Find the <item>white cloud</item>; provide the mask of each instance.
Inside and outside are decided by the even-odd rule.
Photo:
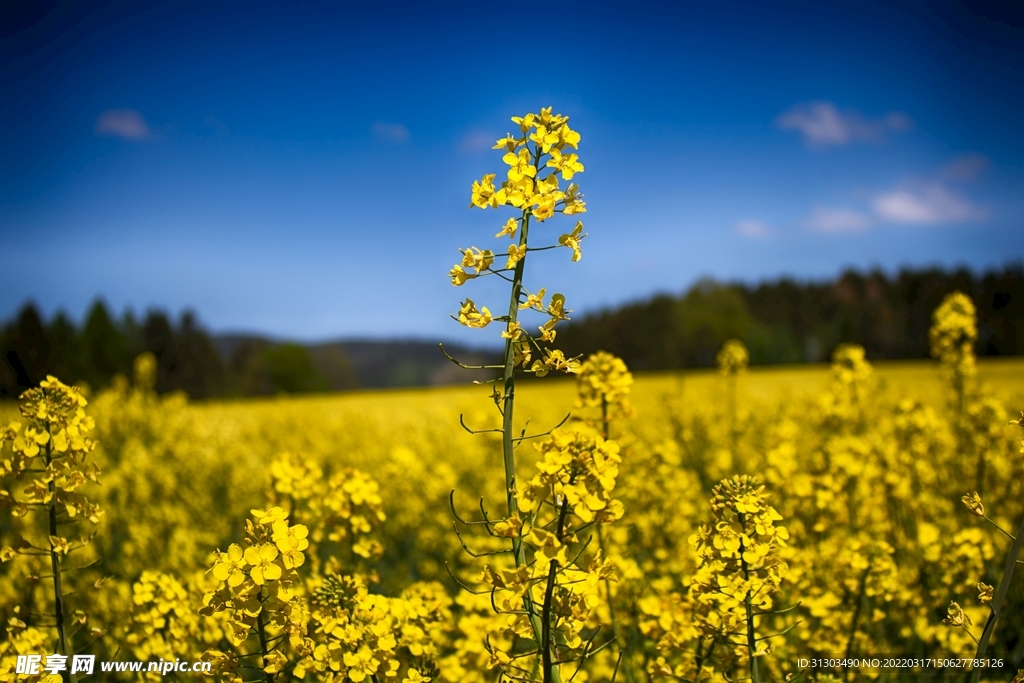
[[[146,140],[152,136],[152,132],[148,124],[138,111],[130,109],[113,109],[102,112],[97,119],[94,128],[95,135],[118,137],[130,140]]]
[[[746,237],[752,237],[756,238],[767,237],[771,232],[770,228],[764,223],[755,219],[745,219],[739,221],[735,227],[736,234]]]
[[[817,206],[805,220],[804,224],[808,228],[815,231],[836,234],[842,233],[861,232],[870,227],[872,223],[871,217],[859,211],[844,207],[832,208]]]
[[[460,150],[465,153],[470,154],[479,152],[491,149],[498,137],[487,133],[477,131],[468,133],[460,139],[458,145]]]
[[[978,153],[971,153],[958,156],[939,170],[939,175],[944,178],[955,181],[971,181],[977,179],[990,165],[990,161],[985,155]]]
[[[400,123],[391,123],[378,121],[373,124],[372,129],[373,134],[379,139],[394,143],[403,143],[408,141],[410,137],[410,132],[406,126]]]
[[[875,195],[871,201],[872,208],[880,220],[895,223],[918,224],[933,224],[981,220],[989,215],[987,209],[974,205],[963,195],[938,183],[925,183],[898,187],[890,191]]]
[[[855,141],[866,141],[877,142],[883,140],[886,132],[907,130],[913,123],[905,113],[892,112],[880,118],[868,119],[853,110],[840,111],[834,103],[817,101],[798,105],[780,115],[776,120],[777,126],[783,130],[796,130],[803,134],[805,142],[812,147],[824,147],[832,145],[845,145]]]

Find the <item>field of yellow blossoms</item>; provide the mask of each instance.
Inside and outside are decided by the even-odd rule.
[[[581,257],[583,203],[577,185],[559,186],[583,170],[567,119],[546,111],[512,119],[521,132],[498,141],[509,169],[503,183],[490,173],[472,186],[473,206],[515,210],[494,239],[510,239],[507,256],[470,246],[449,275],[458,288],[489,274],[510,284],[509,306],[495,313],[467,298],[453,317],[468,327],[498,329],[505,344],[505,364],[491,367],[495,381],[455,388],[200,403],[153,393],[155,360],[146,354],[136,360],[135,375],[91,396],[51,378],[0,410],[0,613],[7,632],[0,644],[0,681],[78,680],[70,671],[17,673],[17,655],[87,653],[103,660],[206,661],[223,681],[562,682],[944,680],[1024,681],[1024,468],[1018,412],[1024,404],[1024,361],[974,359],[975,313],[969,298],[953,293],[934,314],[931,362],[873,365],[858,345],[837,347],[831,366],[748,370],[746,349],[736,340],[724,344],[717,371],[632,376],[621,360],[604,353],[574,360],[549,346],[567,312],[565,297],[527,286],[526,262],[551,249],[571,264]],[[904,661],[873,668],[800,667],[800,662],[867,656]],[[545,220],[568,214],[576,222],[571,231],[544,241]],[[93,673],[98,680],[162,675]],[[539,318],[539,328],[522,323],[520,314]]]
[[[382,682],[394,670],[399,680],[492,681],[506,616],[495,615],[489,594],[472,595],[452,578],[480,591],[486,559],[469,557],[453,529],[450,491],[462,519],[481,520],[480,499],[493,518],[502,517],[499,439],[467,434],[458,424],[491,427],[486,390],[474,387],[198,404],[150,393],[144,376],[94,396],[85,407],[98,474],[75,491],[103,510],[96,522],[68,526],[65,565],[87,569],[66,573],[67,610],[75,650],[166,659],[208,657],[236,666],[263,663],[222,653],[245,653],[245,610],[225,608],[217,586],[254,579],[231,548],[245,548],[247,519],[257,534],[275,531],[262,522],[269,509],[304,537],[278,566],[276,583],[291,581],[267,625],[270,636],[290,642],[281,651],[287,675],[319,680],[339,661],[352,681],[373,666]],[[601,539],[611,579],[584,587],[587,610],[580,637],[617,638],[590,659],[575,680],[610,680],[622,644],[618,680],[693,680],[706,672],[713,680],[740,677],[746,653],[722,637],[712,652],[707,635],[736,619],[735,607],[702,599],[698,529],[714,520],[710,491],[720,480],[741,472],[759,477],[788,537],[770,549],[785,568],[764,610],[785,611],[758,619],[759,634],[786,633],[764,642],[763,668],[772,681],[795,671],[795,653],[972,653],[976,645],[966,630],[944,624],[950,602],[957,602],[978,637],[989,609],[979,598],[978,583],[996,584],[1011,541],[992,524],[970,513],[960,497],[978,489],[988,517],[1012,533],[1024,514],[1024,461],[1010,417],[1023,400],[1024,362],[1002,361],[980,364],[978,378],[989,390],[968,403],[963,434],[937,369],[925,363],[888,364],[876,369],[855,355],[852,362],[824,368],[751,371],[732,378],[709,373],[642,375],[630,389],[630,412],[609,422],[620,460],[613,492],[624,512]],[[49,549],[44,515],[9,507],[3,512],[0,605],[8,631],[1,671],[12,671],[14,654],[55,651],[48,559],[27,548]],[[520,413],[541,424],[558,423],[568,411],[583,416],[572,379],[523,386]],[[1011,589],[991,651],[1021,658],[1024,598],[1018,584]],[[478,553],[498,546],[468,525],[461,528],[466,545]],[[11,479],[11,443],[4,444],[4,496],[27,497]],[[26,420],[4,405],[3,423]],[[522,456],[533,464],[539,452],[524,443]],[[736,415],[728,413],[732,389],[736,394]],[[339,595],[336,605],[324,606],[326,594]]]

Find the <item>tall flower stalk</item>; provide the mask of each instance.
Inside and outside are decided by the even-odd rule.
[[[962,502],[973,515],[983,518],[1011,540],[1012,544],[1004,560],[1003,570],[995,588],[982,583],[978,583],[979,599],[983,604],[987,604],[990,610],[980,638],[975,639],[977,643],[976,659],[984,658],[998,619],[1002,612],[1015,569],[1024,550],[1024,517],[1015,534],[1011,534],[996,523],[986,515],[984,504],[977,492],[962,496]],[[960,625],[970,634],[968,620],[963,619],[957,624],[952,606],[957,604],[953,602],[950,609],[950,617],[944,622],[952,625]],[[984,668],[977,667],[971,672],[970,683],[977,683]],[[1014,424],[1024,427],[1024,410],[1021,419]],[[1024,453],[1024,441],[1021,441],[1021,452]]]
[[[739,339],[730,339],[725,342],[715,358],[720,374],[724,376],[727,382],[730,444],[732,455],[736,457],[738,437],[738,377],[746,372],[749,361],[749,353],[745,345]]]
[[[785,527],[774,525],[783,518],[768,502],[770,497],[759,480],[743,475],[721,481],[712,491],[711,506],[715,521],[700,526],[690,541],[696,552],[699,564],[691,589],[701,634],[712,639],[711,648],[719,641],[747,650],[750,679],[755,683],[763,679],[757,660],[769,653],[768,640],[783,633],[757,637],[755,618],[776,613],[771,596],[779,587],[789,567],[780,559],[780,548],[784,547],[789,536]]]
[[[978,337],[976,310],[970,298],[958,290],[946,296],[933,315],[933,323],[929,331],[931,355],[939,361],[943,375],[953,390],[953,408],[957,439],[961,452],[973,447],[967,420],[968,400],[970,396],[970,382],[977,373],[974,346]],[[976,459],[975,487],[978,492],[984,493],[985,467],[985,452],[979,452]]]
[[[570,216],[586,211],[577,184],[560,185],[585,169],[571,149],[576,150],[581,136],[568,126],[568,117],[552,113],[549,107],[536,114],[531,113],[511,119],[519,128],[518,135],[506,134],[493,148],[504,151],[503,160],[508,167],[505,181],[495,184],[496,174],[488,174],[472,184],[471,206],[483,209],[511,206],[518,214],[508,218],[494,238],[510,238],[505,257],[497,257],[494,250],[471,247],[461,251],[463,260],[448,272],[453,285],[461,286],[470,280],[486,276],[497,276],[510,284],[507,315],[494,317],[485,305],[478,309],[473,299],[465,299],[456,318],[465,327],[482,328],[494,322],[504,324],[504,354],[501,366],[460,366],[502,370],[492,397],[501,417],[501,433],[507,515],[509,520],[520,520],[514,446],[529,436],[524,433],[517,438],[514,434],[516,376],[522,371],[541,376],[553,371],[576,373],[580,363],[547,345],[555,340],[557,323],[568,318],[563,295],[554,293],[546,302],[546,288],[530,293],[523,283],[529,253],[568,247],[573,262],[580,260],[583,223],[578,221],[572,231],[561,235],[556,243],[537,247],[530,244],[531,231],[558,214]],[[544,681],[558,680],[558,669],[551,661],[551,633],[544,609],[538,610],[531,590],[524,590],[522,600],[535,640],[542,651]],[[527,550],[522,534],[509,534],[516,569],[528,565]],[[522,325],[519,315],[527,310],[540,313],[548,318],[532,334]],[[495,258],[505,258],[504,267],[495,267]]]
[[[95,524],[103,512],[77,490],[90,481],[98,482],[99,469],[87,458],[96,445],[87,435],[94,427],[94,421],[85,414],[86,399],[76,388],[65,385],[50,375],[37,388],[30,389],[21,396],[20,414],[26,423],[14,422],[0,430],[0,447],[11,444],[11,457],[0,463],[2,478],[25,483],[22,496],[16,497],[6,491],[0,491],[0,506],[13,508],[14,517],[24,517],[31,511],[46,514],[46,541],[37,543],[23,537],[16,546],[3,548],[0,557],[5,563],[19,556],[40,556],[48,559],[52,587],[53,609],[57,653],[71,659],[74,651],[64,575],[74,569],[67,566],[67,557],[89,544],[90,538],[83,536],[75,540],[66,539],[62,527],[85,520]],[[77,680],[69,666],[61,675],[66,680]],[[84,613],[74,621],[81,625],[88,623]]]

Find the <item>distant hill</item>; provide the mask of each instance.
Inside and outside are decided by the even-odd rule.
[[[1013,264],[979,274],[965,270],[907,269],[896,273],[847,271],[832,280],[800,281],[786,278],[754,284],[701,281],[683,293],[657,295],[609,309],[576,315],[568,325],[559,327],[556,345],[568,355],[585,355],[601,349],[621,356],[634,371],[710,366],[725,339],[740,338],[749,348],[753,365],[826,361],[837,344],[849,342],[863,345],[872,360],[924,358],[929,356],[928,334],[933,312],[947,294],[958,289],[971,297],[977,309],[979,356],[1024,355],[1024,266]],[[0,398],[16,396],[50,375],[95,388],[106,386],[118,375],[130,376],[137,354],[151,352],[157,361],[156,390],[161,393],[184,391],[195,399],[337,390],[450,384],[490,378],[485,372],[463,370],[444,357],[435,341],[351,339],[309,344],[252,335],[211,335],[188,310],[175,320],[155,308],[137,319],[131,311],[116,319],[98,299],[79,325],[60,312],[47,321],[29,301],[12,320],[0,326]],[[448,353],[469,365],[495,365],[500,352],[447,344]]]
[[[414,386],[431,386],[464,383],[491,377],[483,371],[469,371],[458,367],[442,354],[437,342],[409,339],[389,340],[352,339],[301,345],[308,351],[319,374],[327,379],[327,389],[336,390],[358,387],[375,388]],[[237,366],[239,357],[278,343],[262,337],[249,335],[220,335],[213,337],[213,342],[225,364],[229,366]],[[449,354],[468,365],[482,365],[500,362],[500,352],[469,348],[459,344],[446,343],[444,347]],[[350,375],[341,366],[346,363],[350,366]]]
[[[443,356],[437,342],[412,339],[386,340],[356,339],[310,344],[246,334],[212,335],[199,325],[194,315],[186,310],[176,321],[160,310],[150,310],[139,320],[129,311],[119,319],[112,316],[103,301],[95,301],[83,322],[77,325],[61,312],[46,321],[31,302],[25,304],[14,319],[0,326],[0,398],[14,397],[53,374],[68,382],[97,389],[108,385],[118,376],[132,377],[135,357],[144,352],[152,353],[157,362],[155,389],[160,393],[183,391],[195,399],[234,396],[270,395],[355,389],[452,384],[490,378],[485,372],[463,370]],[[499,352],[469,348],[460,344],[446,344],[446,351],[467,365],[494,365]]]

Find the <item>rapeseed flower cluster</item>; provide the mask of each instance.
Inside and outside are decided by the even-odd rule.
[[[974,348],[978,335],[975,306],[969,297],[959,291],[947,295],[933,314],[933,324],[928,333],[932,357],[938,359],[944,371],[948,373],[959,383],[976,375],[976,368]]]
[[[323,681],[337,681],[392,680],[407,683],[427,683],[436,674],[438,649],[436,644],[451,617],[447,609],[449,598],[438,584],[414,586],[397,599],[369,593],[366,585],[355,577],[328,575],[314,593],[312,618],[314,642],[310,642],[311,653],[301,662],[299,673],[316,672]]]
[[[519,213],[507,219],[494,238],[510,238],[503,266],[493,250],[473,247],[460,250],[463,259],[448,272],[452,285],[459,286],[482,276],[497,276],[511,283],[512,293],[508,314],[495,316],[486,305],[479,308],[471,298],[464,300],[455,319],[468,328],[483,328],[496,321],[505,324],[502,334],[514,366],[542,377],[550,372],[578,372],[579,361],[565,357],[561,351],[542,346],[555,340],[557,323],[569,319],[564,296],[556,293],[546,300],[546,287],[531,293],[524,288],[523,275],[528,253],[564,247],[571,251],[571,262],[582,258],[581,243],[586,236],[580,220],[570,232],[561,234],[554,245],[533,246],[528,242],[532,220],[535,228],[558,213],[569,216],[586,212],[583,196],[576,184],[561,185],[585,170],[576,153],[581,136],[568,126],[569,117],[552,113],[549,107],[536,114],[531,113],[511,119],[519,128],[519,134],[508,134],[493,147],[504,152],[503,161],[508,167],[506,179],[495,184],[496,174],[486,174],[472,185],[470,206],[484,209],[510,206]],[[536,311],[547,318],[534,334],[520,323],[518,312],[527,310]]]
[[[749,353],[745,345],[740,340],[734,339],[730,339],[725,342],[716,357],[716,363],[721,373],[726,376],[739,374],[745,372],[749,364]]]
[[[18,602],[18,611],[41,611],[37,600],[47,605],[43,614],[52,619],[57,633],[56,652],[70,658],[75,652],[72,638],[78,632],[87,631],[91,637],[97,637],[101,631],[89,625],[89,614],[83,607],[73,611],[69,608],[65,574],[72,570],[70,558],[89,546],[92,539],[80,525],[76,539],[67,532],[74,525],[99,523],[103,511],[80,491],[87,485],[98,483],[100,469],[89,457],[96,445],[89,435],[96,424],[85,412],[86,399],[78,389],[64,384],[51,375],[37,386],[21,395],[19,409],[21,421],[15,420],[0,430],[0,448],[4,458],[0,466],[5,489],[0,491],[0,509],[10,509],[12,522],[8,528],[19,536],[13,545],[5,545],[0,552],[0,561],[7,563],[19,557],[27,562],[19,578],[29,586]],[[45,558],[49,589],[37,591],[41,571],[33,558]],[[16,617],[8,624],[15,629],[25,629],[26,622]],[[38,513],[45,525],[26,518],[32,513]],[[79,568],[90,565],[89,561],[79,560]],[[18,486],[21,492],[7,490]]]
[[[357,559],[377,559],[383,552],[383,546],[373,533],[386,519],[378,483],[364,472],[354,468],[345,468],[327,477],[316,463],[307,462],[289,453],[284,453],[270,465],[272,481],[271,501],[289,511],[291,518],[307,520],[311,528],[310,539],[314,546],[310,553],[316,562],[327,561],[326,571],[341,572]],[[317,553],[326,544],[331,547]]]
[[[251,510],[252,518],[246,520],[244,545],[231,544],[226,551],[218,551],[210,573],[218,582],[217,587],[204,595],[200,615],[211,616],[226,612],[228,618],[224,637],[237,650],[226,652],[212,649],[203,654],[204,660],[213,662],[216,670],[228,680],[241,682],[244,678],[237,672],[243,667],[262,671],[270,682],[295,659],[294,651],[302,648],[308,619],[306,602],[302,594],[302,584],[297,571],[305,562],[308,530],[303,524],[290,525],[287,511],[275,506],[260,510]],[[241,661],[248,657],[257,657],[258,661],[251,664]],[[252,651],[239,653],[248,644]]]
[[[577,392],[576,407],[583,409],[597,408],[601,415],[599,428],[605,438],[608,438],[607,424],[613,420],[628,417],[632,414],[632,407],[628,399],[634,380],[623,360],[607,352],[597,352],[587,357],[577,376]]]

